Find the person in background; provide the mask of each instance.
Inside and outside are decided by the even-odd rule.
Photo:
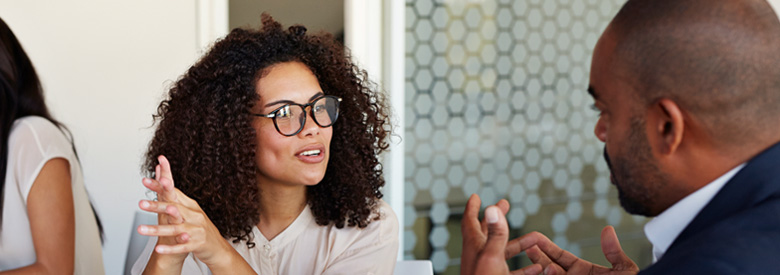
[[[80,164],[72,141],[66,128],[52,117],[46,107],[40,82],[33,65],[8,25],[0,18],[0,106],[0,176],[3,180],[0,184],[0,274],[103,274],[100,222],[92,209],[84,184]]]
[[[153,237],[131,271],[135,274],[392,274],[398,249],[398,222],[391,208],[383,201],[380,189],[384,184],[378,154],[387,148],[386,138],[389,133],[388,112],[383,95],[370,89],[366,74],[351,62],[345,49],[330,34],[308,35],[303,25],[285,29],[265,13],[261,30],[235,29],[215,45],[176,82],[155,115],[159,124],[148,151],[145,168],[150,177],[142,183],[157,194],[157,201],[143,200],[139,205],[141,209],[158,214],[158,225],[142,225],[137,229],[140,234]]]
[[[601,234],[602,251],[612,267],[596,265],[558,247],[538,231],[508,242],[508,228],[504,215],[510,206],[505,201],[487,208],[482,223],[478,220],[479,200],[475,195],[469,201],[463,222],[464,250],[461,274],[509,274],[505,259],[524,251],[534,264],[512,274],[727,274],[780,274],[780,155],[780,20],[766,0],[629,0],[605,30],[594,49],[589,90],[601,115],[595,127],[595,134],[605,145],[604,155],[611,172],[611,181],[617,188],[621,205],[630,214],[654,217],[645,227],[645,232],[653,247],[654,263],[642,271],[623,251],[612,227],[606,227]]]

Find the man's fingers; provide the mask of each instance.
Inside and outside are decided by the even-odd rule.
[[[546,267],[554,262],[543,252],[541,250],[538,246],[532,246],[532,247],[526,250],[526,254],[531,261],[532,263],[541,265],[542,267]]]
[[[484,249],[481,254],[480,257],[487,255],[490,257],[498,257],[503,260],[503,258],[509,234],[509,228],[506,219],[499,208],[495,206],[489,206],[485,211],[485,220],[488,225],[488,229],[487,240]]]
[[[602,230],[601,237],[601,244],[602,250],[606,258],[612,265],[614,270],[638,270],[638,266],[628,257],[622,249],[615,231],[612,226],[607,226]]]
[[[471,232],[475,233],[479,231],[480,226],[479,217],[478,217],[481,204],[481,201],[478,195],[472,194],[470,198],[468,199],[464,213],[464,218],[462,222],[462,230],[466,235],[466,232]]]
[[[484,246],[485,239],[485,235],[480,229],[480,222],[478,216],[481,204],[480,198],[476,194],[472,194],[467,202],[461,223],[463,251],[461,257],[461,274],[475,274],[475,268],[478,263],[478,254]]]
[[[508,213],[510,209],[510,205],[509,202],[505,199],[503,199],[496,203],[496,206],[502,211],[503,215],[509,214]]]
[[[533,264],[531,265],[518,270],[511,271],[510,274],[513,275],[535,275],[542,274],[543,270],[542,266],[538,264]]]
[[[544,268],[544,274],[547,275],[561,275],[566,274],[566,271],[560,266],[554,263],[553,263]]]
[[[525,235],[512,240],[508,242],[507,247],[505,254],[506,259],[511,258],[520,253],[534,246],[537,246],[537,243],[546,241],[550,241],[544,235],[538,232],[532,232]]]
[[[521,252],[535,245],[554,262],[556,263],[565,269],[569,269],[580,260],[580,259],[573,254],[560,248],[548,238],[539,232],[532,232],[514,240],[507,245],[506,255],[513,255]]]
[[[495,206],[499,208],[501,212],[501,215],[505,215],[504,216],[508,213],[510,205],[509,204],[505,199],[501,199]],[[483,219],[480,224],[481,225],[481,229],[484,234],[487,234],[488,230],[488,223]]]

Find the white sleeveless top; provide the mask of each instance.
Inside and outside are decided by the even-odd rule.
[[[332,225],[322,226],[317,224],[309,206],[305,207],[296,219],[282,232],[271,240],[267,240],[255,225],[252,232],[256,247],[248,248],[246,241],[230,243],[254,270],[257,274],[364,274],[392,274],[397,260],[398,246],[398,221],[391,207],[381,199],[378,203],[379,220],[372,221],[366,228],[346,227],[339,229]],[[207,266],[190,253],[183,264],[182,274],[212,274]],[[151,238],[132,269],[131,274],[141,274],[146,266],[157,240],[156,238]]]
[[[69,253],[75,253],[74,274],[104,274],[101,245],[98,227],[91,208],[83,181],[81,169],[69,140],[58,127],[42,117],[28,116],[16,120],[11,129],[8,142],[9,147],[8,162],[4,181],[2,226],[0,230],[0,271],[19,268],[35,263],[36,257],[27,211],[27,198],[34,182],[45,163],[54,158],[64,158],[69,162],[75,215],[75,250]]]

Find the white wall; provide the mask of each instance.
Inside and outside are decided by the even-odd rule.
[[[133,217],[139,199],[147,196],[141,183],[140,162],[151,134],[151,116],[167,87],[194,62],[199,53],[197,20],[198,2],[189,0],[140,0],[126,1],[82,0],[58,1],[27,0],[23,1],[0,1],[0,16],[13,30],[30,56],[41,77],[49,106],[54,116],[68,126],[74,134],[77,149],[81,159],[87,187],[105,228],[104,261],[107,274],[121,274]]]

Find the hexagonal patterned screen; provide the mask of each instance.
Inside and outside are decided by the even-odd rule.
[[[646,219],[628,215],[620,208],[615,188],[609,183],[608,170],[602,158],[603,145],[592,134],[597,115],[587,107],[593,102],[586,92],[592,51],[600,34],[625,0],[406,0],[406,76],[405,205],[403,225],[405,232],[402,248],[406,259],[431,259],[437,274],[457,274],[461,249],[460,222],[468,195],[476,193],[482,197],[484,207],[506,197],[513,207],[507,216],[515,237],[533,231],[542,231],[561,246],[590,261],[607,264],[601,252],[599,239],[601,227],[609,224],[615,226],[625,250],[642,268],[651,262],[650,246],[641,231]],[[530,264],[522,255],[509,261],[514,268]]]

